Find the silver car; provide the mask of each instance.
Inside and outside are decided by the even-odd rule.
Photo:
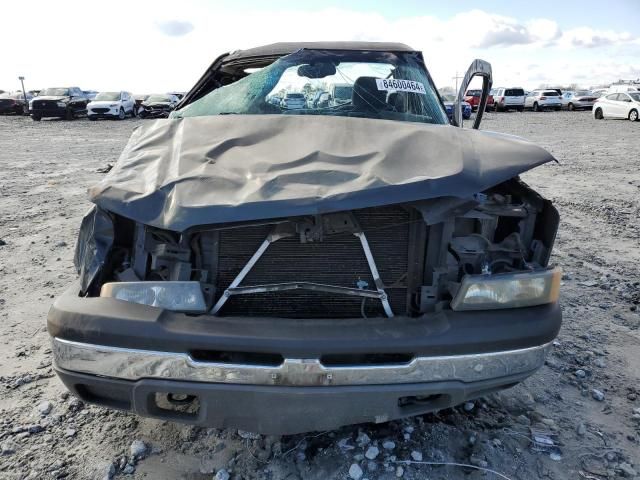
[[[598,97],[587,90],[582,90],[580,91],[565,91],[561,97],[562,107],[570,110],[587,109],[591,109]]]
[[[301,93],[287,93],[285,97],[280,101],[280,107],[286,109],[304,109],[306,106],[306,100],[305,96]]]

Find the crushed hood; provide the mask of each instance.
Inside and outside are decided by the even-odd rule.
[[[137,128],[114,167],[100,183],[89,189],[90,199],[101,208],[145,224],[182,232],[191,226],[292,216],[316,214],[435,198],[444,196],[466,198],[553,159],[549,152],[519,137],[441,125],[342,117],[289,115],[221,115],[154,121]]]

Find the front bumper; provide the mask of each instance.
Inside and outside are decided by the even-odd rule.
[[[38,116],[43,118],[47,117],[65,117],[67,112],[67,107],[47,107],[45,108],[34,108],[30,110],[30,114]]]
[[[418,318],[405,317],[331,320],[240,317],[192,316],[106,298],[79,298],[76,285],[55,301],[48,316],[48,328],[53,340],[54,367],[66,386],[85,401],[132,411],[147,416],[221,428],[231,427],[271,434],[286,434],[329,429],[360,422],[381,422],[449,407],[521,381],[542,365],[550,344],[560,328],[561,314],[557,303],[524,309],[483,312],[443,312]],[[169,393],[195,396],[200,407],[194,414],[160,408],[158,396]],[[269,355],[278,362],[206,360],[199,352],[245,352]],[[349,362],[349,358],[396,358],[392,361]],[[400,354],[409,360],[396,360]]]
[[[86,114],[90,117],[101,118],[117,118],[119,115],[119,109],[111,109],[105,112],[101,111],[100,112],[93,110],[89,109]]]

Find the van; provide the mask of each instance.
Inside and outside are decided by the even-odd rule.
[[[609,88],[607,93],[623,93],[636,92],[640,91],[640,84],[635,85],[625,84],[620,84],[616,85],[611,85]]]
[[[515,87],[513,88],[496,88],[493,94],[495,111],[506,111],[510,109],[520,111],[524,111],[525,93],[523,89],[519,87]]]
[[[337,106],[345,104],[350,103],[352,98],[353,86],[345,83],[346,84],[331,84],[329,92],[329,107]]]

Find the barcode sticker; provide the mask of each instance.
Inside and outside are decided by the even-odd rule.
[[[426,90],[423,83],[416,81],[397,79],[376,79],[376,82],[378,90],[391,91],[411,92],[418,93],[426,94]]]

